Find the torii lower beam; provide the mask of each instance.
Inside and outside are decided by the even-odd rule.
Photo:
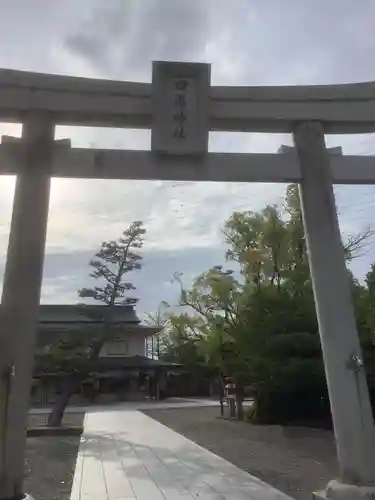
[[[63,143],[59,145],[55,143],[51,169],[51,176],[59,178],[152,180],[210,182],[231,182],[294,183],[302,180],[299,162],[296,153],[285,154],[211,153],[200,159],[179,157],[178,159],[168,156],[160,156],[148,151],[70,148]],[[333,184],[375,184],[375,156],[360,156],[329,154]],[[23,167],[23,148],[20,144],[4,143],[0,145],[0,175],[16,175]]]

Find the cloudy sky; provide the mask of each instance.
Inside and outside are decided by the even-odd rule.
[[[2,0],[0,4],[0,67],[89,77],[150,82],[152,60],[174,60],[212,63],[212,85],[277,85],[342,83],[375,80],[375,38],[373,30],[375,3],[371,0],[361,0],[360,5],[353,0],[264,0],[260,2],[240,0],[112,0],[105,2],[98,0]],[[234,210],[257,210],[269,203],[281,203],[285,187],[281,185],[206,184],[123,181],[55,180],[53,182],[42,299],[46,303],[76,303],[78,287],[90,285],[88,262],[102,240],[117,238],[130,222],[137,219],[144,220],[147,230],[144,254],[144,270],[133,279],[138,284],[139,312],[154,311],[161,300],[176,301],[178,289],[170,283],[174,271],[184,272],[186,281],[208,267],[223,261],[224,250],[221,234],[222,224]],[[57,138],[70,137],[74,146],[149,149],[150,134],[144,131],[57,127]],[[343,187],[336,190],[342,231],[346,234],[356,232],[372,222],[375,205],[375,188],[368,187]],[[256,134],[221,134],[210,134],[211,151],[275,152],[282,143],[290,144],[289,136]],[[9,230],[14,179],[2,177],[0,181],[0,280],[2,275]],[[374,135],[330,138],[329,145],[342,145],[346,153],[375,154]],[[361,279],[375,257],[375,239],[369,247],[367,255],[353,263],[353,270]],[[0,123],[0,133],[19,135],[20,126]]]

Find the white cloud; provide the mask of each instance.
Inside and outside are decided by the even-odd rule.
[[[56,2],[49,0],[12,0],[3,8],[0,20],[0,66],[21,69],[115,79],[151,81],[151,61],[157,59],[206,61],[212,63],[212,84],[217,85],[267,85],[313,83],[335,83],[375,79],[375,44],[372,29],[375,6],[370,0],[362,0],[360,8],[349,0],[305,0],[269,0],[251,5],[245,0],[174,0],[170,3],[163,0],[114,0],[104,3],[97,0],[81,0],[79,10],[75,1]],[[159,254],[157,264],[162,274],[148,280],[141,291],[148,296],[146,303],[153,303],[149,294],[161,295],[160,286],[168,280],[161,270],[169,268],[172,252],[176,254],[176,267],[191,274],[214,261],[222,250],[220,227],[233,210],[257,209],[281,199],[284,186],[266,185],[212,184],[53,180],[50,223],[48,229],[48,251],[57,272],[46,278],[43,299],[59,301],[74,296],[76,286],[88,270],[80,257],[82,250],[91,255],[101,240],[118,236],[127,224],[136,219],[144,219],[148,229],[148,250]],[[150,133],[143,131],[58,127],[56,137],[72,137],[73,146],[149,149]],[[345,233],[356,231],[372,221],[375,189],[368,187],[342,187],[336,191],[341,213],[341,227]],[[275,152],[281,143],[290,144],[290,136],[255,134],[211,134],[210,148],[214,151]],[[13,179],[3,178],[0,182],[0,255],[5,252],[11,209]],[[328,145],[342,144],[346,153],[375,153],[374,136],[329,138]],[[361,275],[375,255],[371,253],[356,265],[356,272]],[[19,135],[20,127],[16,125],[0,126],[0,133]],[[56,255],[69,256],[68,260],[53,260]],[[28,14],[21,18],[20,9]],[[72,274],[81,278],[74,281]]]

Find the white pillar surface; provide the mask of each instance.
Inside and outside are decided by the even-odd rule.
[[[361,363],[362,357],[352,301],[350,287],[338,222],[328,156],[325,146],[323,126],[319,123],[309,122],[298,125],[294,132],[294,140],[300,162],[302,177],[300,188],[302,210],[318,321],[335,434],[342,483],[360,485],[375,485],[375,432],[365,372]]]
[[[0,498],[14,498],[21,493],[24,471],[24,453],[28,411],[34,355],[35,341],[38,325],[39,307],[43,269],[50,190],[50,170],[55,126],[49,116],[35,114],[25,117],[22,135],[22,142],[24,149],[24,165],[16,180],[12,217],[2,295],[0,325],[0,366],[3,375],[0,392],[1,411],[0,418]]]

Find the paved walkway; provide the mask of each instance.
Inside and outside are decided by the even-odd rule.
[[[86,415],[83,433],[77,461],[71,496],[71,500],[223,500],[292,500],[287,496],[159,423],[137,410],[114,411],[91,412]]]

